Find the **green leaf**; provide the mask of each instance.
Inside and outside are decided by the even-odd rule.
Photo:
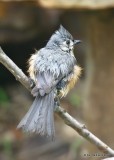
[[[69,97],[70,103],[74,106],[80,106],[81,102],[81,100],[80,96],[74,93]]]
[[[9,100],[8,96],[5,90],[5,88],[4,90],[1,86],[0,89],[0,103],[7,103]]]

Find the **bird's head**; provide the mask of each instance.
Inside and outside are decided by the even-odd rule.
[[[54,47],[52,46],[56,46],[59,47],[62,51],[69,52],[73,50],[74,46],[75,45],[81,42],[80,40],[74,40],[74,39],[70,33],[61,25],[60,26],[60,27],[51,37],[47,44],[47,46]]]

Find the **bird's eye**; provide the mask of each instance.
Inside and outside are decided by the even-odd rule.
[[[69,45],[70,44],[70,40],[66,40],[66,44]]]

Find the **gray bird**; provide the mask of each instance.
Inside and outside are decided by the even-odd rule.
[[[73,88],[79,77],[81,72],[81,67],[77,66],[77,62],[73,52],[74,45],[79,43],[81,41],[79,40],[74,40],[71,34],[61,25],[59,29],[52,35],[45,47],[41,49],[31,56],[29,60],[29,67],[28,71],[31,79],[34,81],[35,85],[31,92],[35,99],[32,105],[29,110],[21,121],[17,127],[18,128],[22,128],[24,131],[29,132],[35,132],[42,136],[47,136],[52,138],[53,139],[55,134],[54,121],[54,110],[59,104],[59,99],[67,95],[67,94],[71,88]]]

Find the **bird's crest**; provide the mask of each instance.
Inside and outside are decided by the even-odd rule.
[[[61,37],[67,39],[65,38],[72,39],[73,39],[72,35],[61,25],[60,24],[60,28],[56,31],[56,34],[60,36]]]

